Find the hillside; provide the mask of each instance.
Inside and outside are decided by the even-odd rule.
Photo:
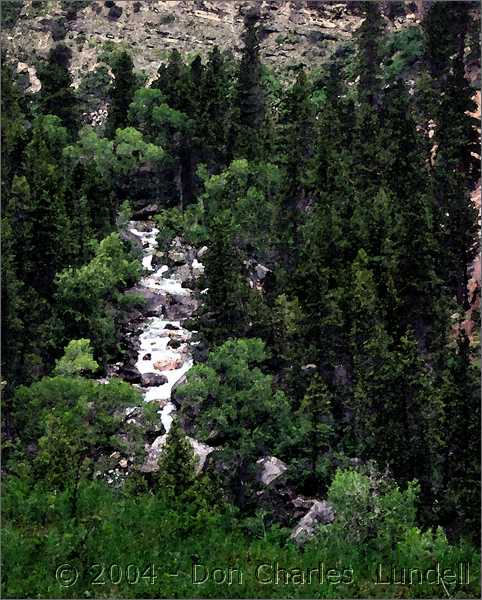
[[[36,59],[45,58],[53,44],[62,41],[72,50],[71,68],[75,82],[98,65],[106,44],[115,44],[130,50],[136,68],[153,78],[161,61],[165,59],[172,47],[191,57],[198,53],[204,56],[216,45],[239,55],[242,44],[240,37],[243,29],[243,18],[248,8],[254,5],[259,7],[261,18],[261,55],[265,64],[279,71],[289,66],[300,64],[312,68],[322,64],[338,49],[351,40],[363,17],[357,3],[323,2],[304,0],[266,0],[255,3],[240,0],[202,1],[181,0],[97,1],[83,0],[72,3],[53,0],[38,2],[25,0],[10,26],[3,33],[5,44],[17,61],[32,66]],[[397,30],[418,23],[424,10],[422,2],[399,2],[396,7],[383,6],[389,29]],[[31,82],[35,86],[34,75]]]
[[[241,598],[480,597],[480,131],[480,6],[477,2],[153,1],[29,0],[2,4],[2,423],[2,598],[76,598]]]

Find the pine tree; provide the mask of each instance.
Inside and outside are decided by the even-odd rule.
[[[307,166],[310,158],[313,123],[313,112],[310,97],[310,90],[305,73],[302,69],[298,74],[295,83],[286,95],[285,106],[285,122],[283,136],[283,144],[285,168],[285,183],[283,193],[283,202],[281,208],[280,231],[284,232],[285,241],[283,246],[287,246],[291,242],[296,248],[297,244],[297,233],[299,221],[299,212],[306,195],[307,179]]]
[[[117,129],[126,127],[128,123],[128,110],[133,98],[137,83],[135,75],[133,71],[134,66],[131,57],[127,52],[123,51],[116,58],[112,67],[114,78],[111,95],[111,103],[108,118],[105,126],[106,130],[106,136],[113,138]]]
[[[193,485],[195,478],[195,469],[196,463],[193,450],[177,419],[174,419],[168,432],[165,444],[159,459],[159,473],[157,479],[157,487],[161,493],[177,498],[187,492]]]
[[[394,340],[387,332],[384,323],[385,315],[376,290],[374,277],[369,267],[367,254],[361,251],[353,266],[354,293],[351,332],[354,388],[352,429],[356,446],[362,457],[376,460],[380,467],[389,466],[396,477],[403,481],[418,478],[426,494],[432,493],[439,471],[441,448],[440,432],[443,425],[443,404],[434,383],[433,376],[421,356],[416,340],[410,330],[398,340]]]
[[[381,89],[381,62],[382,58],[381,49],[381,38],[384,28],[384,20],[380,11],[380,6],[378,2],[368,2],[361,3],[365,18],[357,32],[358,48],[358,55],[357,74],[359,78],[358,85],[358,96],[361,101],[366,102],[371,106],[375,106],[379,100]]]
[[[438,99],[432,109],[435,115],[434,193],[436,201],[435,228],[439,245],[440,259],[438,269],[440,277],[448,281],[449,287],[460,305],[467,309],[469,305],[467,293],[468,269],[478,249],[477,222],[477,211],[470,200],[470,190],[480,174],[480,164],[473,154],[478,152],[479,146],[478,122],[469,114],[477,108],[472,98],[472,91],[465,77],[464,57],[466,36],[469,23],[469,6],[462,2],[454,2],[442,8],[435,2],[424,21],[427,40],[427,59],[432,76],[433,97]],[[443,93],[438,92],[443,81]]]
[[[414,329],[420,342],[424,345],[429,342],[429,338],[437,335],[435,331],[436,317],[443,291],[436,273],[437,259],[437,243],[434,234],[434,204],[430,181],[430,176],[412,112],[406,87],[403,82],[396,82],[385,91],[381,122],[380,143],[383,151],[380,155],[382,169],[381,182],[385,189],[391,192],[389,205],[385,207],[388,218],[379,231],[384,238],[392,242],[391,246],[385,245],[385,252],[367,248],[373,256],[381,255],[387,268],[380,280],[385,282],[388,293],[383,299],[387,306],[391,321],[389,332],[396,337],[400,337],[409,325]],[[378,226],[369,211],[365,217],[368,223]]]
[[[247,12],[244,20],[245,28],[243,35],[244,46],[240,63],[234,103],[233,125],[231,131],[232,157],[237,158],[245,158],[249,160],[258,160],[262,158],[263,150],[263,142],[262,133],[265,120],[265,97],[261,78],[262,68],[259,55],[259,42],[258,23],[259,15],[255,8]]]
[[[216,346],[231,337],[241,337],[246,331],[248,326],[246,305],[247,291],[247,284],[243,276],[244,269],[239,252],[235,246],[233,222],[229,211],[222,211],[213,220],[209,227],[209,235],[210,245],[204,261],[205,269],[205,277],[208,291],[205,297],[204,310],[200,323],[202,332],[208,341]]]
[[[450,526],[472,537],[480,530],[480,377],[473,351],[468,338],[462,330],[457,339],[457,346],[446,353],[446,364],[441,391],[445,406],[445,421],[447,425],[443,434],[446,439],[442,501],[443,505],[443,519]]]
[[[22,156],[27,140],[27,123],[23,105],[24,100],[16,84],[12,68],[8,62],[6,53],[2,50],[1,81],[2,92],[1,97],[1,112],[2,116],[1,123],[1,147],[2,169],[1,173],[3,204],[4,208],[8,203],[8,193],[14,176],[17,172],[22,162]]]
[[[52,284],[56,273],[66,266],[66,260],[69,250],[70,233],[65,204],[65,186],[59,157],[66,140],[66,132],[59,124],[55,117],[39,117],[33,128],[31,141],[26,148],[25,157],[25,195],[22,201],[22,207],[15,217],[20,220],[22,212],[29,221],[25,225],[29,230],[28,237],[23,240],[18,240],[22,255],[25,261],[24,281],[28,281],[42,296],[48,297],[53,293]]]
[[[190,77],[190,71],[184,62],[181,54],[176,48],[170,52],[167,64],[161,64],[158,70],[158,75],[151,85],[151,87],[160,90],[167,104],[172,108],[187,113],[187,108],[191,103],[190,90],[191,92]]]
[[[47,61],[39,66],[38,75],[42,86],[40,94],[40,107],[43,114],[52,114],[58,116],[61,120],[63,125],[70,133],[72,137],[76,137],[79,125],[79,109],[78,102],[72,84],[72,80],[69,69],[69,64],[71,56],[71,50],[65,46],[60,44],[50,50]]]
[[[208,55],[208,59],[205,69],[201,93],[201,111],[197,125],[199,138],[202,144],[202,157],[211,169],[218,171],[227,161],[227,139],[229,123],[228,119],[230,112],[230,100],[229,93],[230,81],[225,59],[216,45]]]
[[[309,447],[310,463],[311,474],[309,486],[315,493],[319,488],[320,478],[319,467],[323,452],[327,452],[330,448],[330,444],[333,434],[332,396],[327,386],[319,376],[315,375],[312,380],[301,404],[299,412],[304,416],[307,421],[307,425],[304,433],[304,437]]]

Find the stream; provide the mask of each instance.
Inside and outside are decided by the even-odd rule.
[[[159,231],[151,221],[131,221],[128,225],[128,232],[141,243],[143,254],[142,262],[145,273],[134,290],[142,295],[148,302],[147,315],[140,324],[142,331],[138,338],[137,359],[134,366],[141,376],[143,385],[134,384],[142,393],[145,402],[154,402],[158,404],[160,417],[165,433],[157,437],[151,445],[146,445],[147,459],[141,469],[145,472],[156,471],[158,467],[157,462],[173,420],[176,408],[171,401],[171,394],[174,386],[180,382],[193,365],[191,342],[192,332],[183,327],[183,322],[191,316],[197,306],[193,291],[184,285],[201,275],[204,269],[195,250],[182,244],[179,240],[174,240],[167,255],[158,252],[156,237]],[[192,438],[188,438],[198,460],[198,469],[202,470],[207,455],[214,449]],[[159,264],[159,259],[166,260],[169,264]]]

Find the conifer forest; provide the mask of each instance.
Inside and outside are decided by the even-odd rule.
[[[171,0],[2,0],[1,145],[2,398],[1,532],[2,598],[480,598],[480,5],[479,1]]]

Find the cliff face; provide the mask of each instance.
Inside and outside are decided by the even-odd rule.
[[[137,69],[144,70],[149,77],[153,76],[171,48],[178,48],[182,53],[193,56],[197,53],[204,55],[215,45],[238,52],[242,44],[240,37],[243,29],[243,16],[250,7],[257,6],[261,16],[262,57],[265,63],[278,70],[299,63],[312,67],[324,63],[339,46],[349,41],[361,22],[360,5],[356,2],[329,2],[317,0],[117,0],[96,0],[23,0],[22,6],[11,26],[3,32],[4,44],[12,57],[20,63],[19,69],[29,73],[32,92],[38,86],[32,66],[37,59],[46,57],[51,46],[61,41],[72,49],[71,67],[76,85],[84,74],[94,69],[109,42],[130,49]],[[424,7],[421,0],[417,2],[382,3],[388,29],[398,29],[419,21]]]

